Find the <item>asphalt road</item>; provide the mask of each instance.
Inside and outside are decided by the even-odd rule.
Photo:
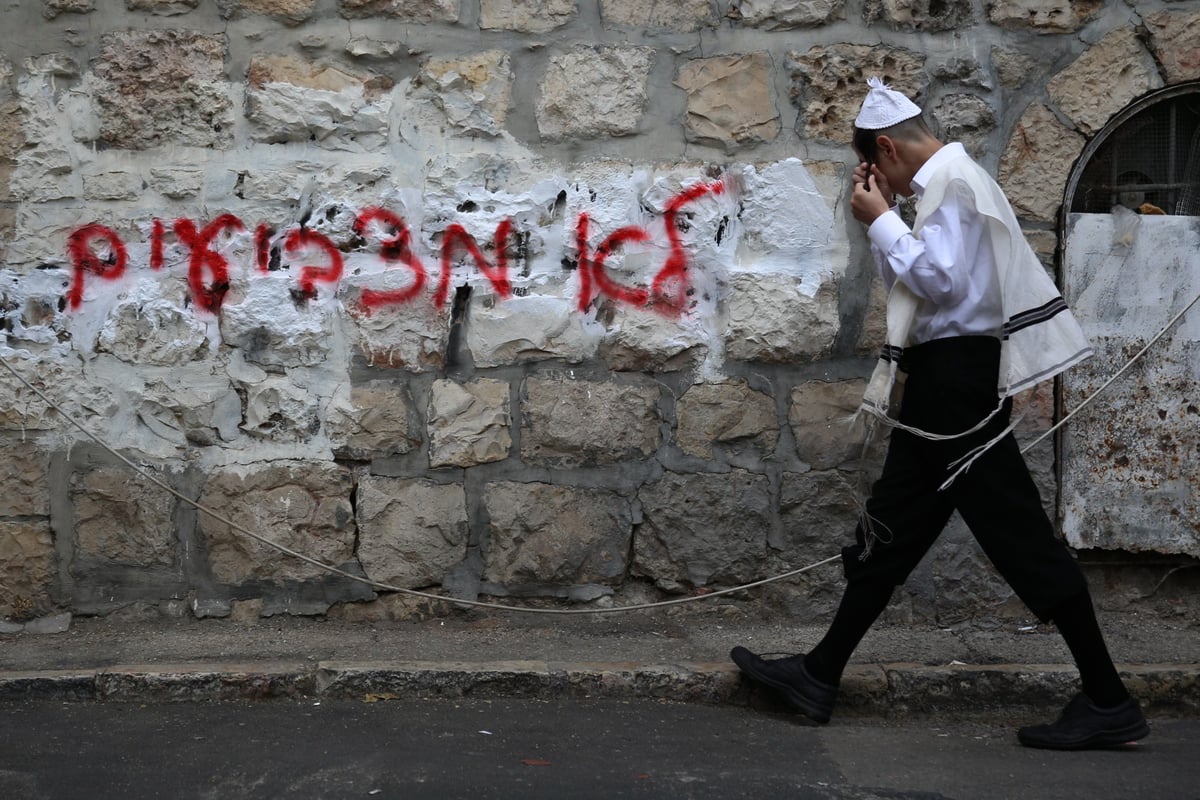
[[[15,702],[0,703],[0,797],[8,800],[305,798],[439,798],[798,798],[802,800],[900,800],[1050,798],[1200,800],[1200,720],[1152,720],[1153,734],[1141,744],[1103,752],[1055,753],[1020,748],[1010,724],[990,721],[836,719],[822,728],[787,715],[731,706],[719,707],[635,701],[545,702],[526,700],[366,698],[361,701],[159,704]]]

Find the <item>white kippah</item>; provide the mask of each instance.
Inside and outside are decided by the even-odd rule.
[[[879,77],[870,77],[868,81],[869,90],[854,124],[857,128],[867,130],[881,130],[918,116],[922,113],[920,108],[905,96],[885,85]]]

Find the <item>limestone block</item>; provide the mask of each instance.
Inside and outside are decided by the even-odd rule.
[[[268,16],[282,21],[287,24],[294,25],[304,22],[312,16],[316,0],[218,0],[218,5],[224,18],[237,18],[254,15]]]
[[[822,560],[838,553],[843,546],[852,542],[859,515],[859,502],[866,498],[856,496],[859,491],[869,492],[870,485],[867,481],[859,488],[857,475],[854,471],[815,470],[804,473],[787,472],[783,474],[780,492],[780,516],[782,524],[782,540],[781,557],[793,564],[807,564]]]
[[[377,149],[387,144],[392,82],[390,78],[353,73],[342,68],[304,61],[292,56],[259,55],[251,60],[246,97],[246,114],[254,141],[271,143],[290,142],[310,142],[327,149],[361,152]]]
[[[694,370],[705,360],[711,348],[711,333],[705,326],[703,320],[663,315],[657,311],[613,302],[602,304],[597,316],[604,320],[606,331],[600,347],[600,356],[611,370],[622,371],[659,373]]]
[[[386,60],[395,57],[403,48],[403,43],[396,41],[382,41],[364,36],[352,36],[347,42],[344,49],[346,53],[356,58],[372,58]]]
[[[4,458],[0,463],[0,473],[5,490],[0,496],[0,517],[33,516],[47,516],[50,512],[49,488],[47,481],[48,457],[44,450],[32,441],[3,441]]]
[[[293,462],[278,460],[267,463],[233,466],[215,470],[205,482],[199,498],[200,505],[216,510],[236,524],[267,539],[327,564],[342,565],[352,560],[356,531],[351,494],[354,485],[350,470],[328,462]],[[255,579],[272,581],[301,580],[323,577],[326,572],[257,541],[206,514],[199,513],[196,521],[204,540],[214,578],[221,583],[236,585]]]
[[[84,199],[89,200],[132,200],[138,198],[144,188],[144,184],[140,176],[134,173],[126,171],[105,171],[86,173],[82,174]]]
[[[567,24],[578,15],[578,0],[480,0],[480,27],[485,30],[508,30],[523,33],[545,33]]]
[[[999,182],[1019,216],[1046,222],[1053,222],[1062,200],[1062,187],[1066,184],[1070,170],[1083,148],[1085,139],[1059,122],[1056,116],[1044,105],[1035,103],[1029,107],[1018,122],[999,166]]]
[[[926,86],[923,74],[925,55],[898,47],[835,44],[814,47],[805,52],[790,52],[786,60],[792,79],[791,99],[801,112],[797,130],[804,138],[818,138],[841,144],[849,144],[852,138],[853,124],[867,90],[867,77],[877,76],[894,89],[907,95],[920,105]]]
[[[694,32],[703,28],[716,27],[717,21],[714,4],[707,0],[676,0],[672,2],[646,2],[642,0],[600,0],[601,19],[607,25],[623,26],[643,30],[661,29],[682,32]]]
[[[366,575],[373,580],[403,588],[418,588],[440,585],[446,572],[465,558],[469,531],[465,490],[458,484],[439,485],[428,481],[367,476],[358,484],[356,509],[359,528],[358,557]]]
[[[522,297],[512,297],[487,309],[482,302],[473,302],[466,328],[467,345],[477,366],[487,367],[554,359],[562,359],[570,363],[580,363],[595,356],[603,332],[577,311],[572,300],[544,295],[529,295]]]
[[[466,134],[499,135],[503,130],[511,98],[512,77],[508,54],[499,50],[490,50],[455,59],[431,59],[424,64],[415,86],[417,90],[413,95],[419,98],[426,96],[443,111],[450,126]]]
[[[77,360],[67,359],[61,361],[20,359],[9,356],[5,359],[22,377],[82,422],[108,416],[115,412],[115,403],[107,387],[87,384],[80,380],[80,365]],[[60,415],[6,370],[0,370],[0,430],[21,432],[59,429],[63,423]]]
[[[863,425],[851,425],[851,419],[860,407],[867,381],[854,379],[842,381],[809,381],[794,387],[791,393],[788,418],[796,445],[798,457],[816,470],[832,469],[860,459],[863,451]]]
[[[689,140],[720,146],[730,150],[740,145],[752,145],[773,140],[779,133],[781,124],[772,99],[772,66],[769,54],[759,53],[746,55],[722,56],[690,61],[680,68],[676,82],[687,94],[687,132]]]
[[[550,140],[629,135],[635,133],[648,101],[648,76],[654,61],[654,49],[646,47],[616,46],[580,46],[569,52],[552,57],[542,81],[536,111],[537,124],[541,136]]]
[[[334,447],[335,454],[343,458],[366,459],[408,453],[419,444],[419,434],[409,430],[409,415],[412,402],[404,385],[382,380],[355,385],[346,392],[338,392],[326,416],[326,431]]]
[[[43,0],[44,5],[43,16],[47,19],[53,19],[62,13],[79,14],[85,14],[94,10],[94,0]]]
[[[341,15],[348,19],[357,19],[374,16],[387,16],[415,23],[454,22],[458,20],[460,4],[460,0],[338,0],[338,5]]]
[[[210,348],[207,326],[197,318],[194,312],[165,297],[150,297],[142,295],[132,297],[117,304],[110,313],[100,330],[96,345],[97,351],[110,353],[131,364],[167,366],[178,365],[205,358]]]
[[[200,0],[125,0],[126,8],[131,11],[149,13],[160,16],[175,16],[189,13],[199,6]]]
[[[489,519],[489,538],[483,580],[509,589],[530,584],[572,585],[589,584],[613,585],[620,582],[626,571],[633,524],[630,499],[609,491],[534,483],[495,482],[486,485],[484,499]]]
[[[611,464],[626,460],[641,460],[652,456],[659,448],[661,418],[657,408],[659,393],[658,387],[578,380],[532,377],[525,382],[523,408],[522,458],[531,463],[568,467],[599,464]]]
[[[479,379],[465,384],[450,380],[435,381],[432,387],[428,416],[431,467],[452,466],[466,467],[507,459],[512,444],[509,383],[501,380]]]
[[[726,474],[689,474],[666,473],[663,478],[642,488],[638,495],[643,511],[643,522],[635,528],[633,574],[651,578],[662,589],[672,591],[715,584],[732,585],[760,578],[768,550],[767,539],[771,528],[772,504],[769,478],[736,469]]]
[[[48,521],[0,521],[0,617],[13,617],[20,618],[50,607],[49,595],[56,573],[55,549],[51,530]]]
[[[994,24],[1007,29],[1030,29],[1037,34],[1057,34],[1077,31],[1098,15],[1105,6],[1104,0],[992,0],[988,4],[988,18]]]
[[[99,136],[108,146],[135,150],[170,144],[227,149],[233,144],[233,114],[224,67],[225,37],[181,30],[134,30],[109,33],[101,37],[101,51],[94,68],[93,99],[99,119]]]
[[[845,18],[844,0],[731,0],[728,16],[745,26],[771,31],[818,27]]]
[[[1119,27],[1083,53],[1077,60],[1053,77],[1047,85],[1048,95],[1084,134],[1096,133],[1118,112],[1136,98],[1163,85],[1155,62],[1132,28]]]
[[[953,82],[965,87],[972,87],[989,90],[993,88],[993,82],[987,71],[976,56],[970,55],[957,55],[949,58],[944,62],[933,65],[930,69],[930,73],[933,77],[942,81]]]
[[[78,552],[116,563],[133,566],[171,566],[178,562],[178,544],[172,515],[177,501],[170,493],[123,467],[96,467],[86,472],[72,474],[70,493],[73,515],[75,541]],[[169,478],[159,472],[159,479],[169,483]]]
[[[940,99],[931,111],[932,118],[936,123],[944,140],[961,142],[971,155],[978,159],[986,155],[989,149],[990,135],[996,127],[997,122],[995,112],[985,99],[972,94],[956,93],[947,95]]]
[[[160,419],[166,418],[180,430],[187,441],[198,445],[215,445],[236,440],[240,434],[239,426],[242,421],[242,402],[227,376],[221,373],[212,373],[208,368],[201,367],[188,370],[174,369],[158,380],[148,380],[142,394],[147,413],[153,413]]]
[[[156,168],[152,167],[149,172],[148,183],[150,188],[173,200],[183,199],[196,196],[204,188],[204,173],[201,169],[169,167]]]
[[[16,215],[15,210],[9,207],[0,207],[0,261],[4,261],[7,254],[7,244],[13,237],[16,227]],[[4,179],[5,167],[0,164],[0,183]]]
[[[685,454],[707,459],[712,457],[714,443],[729,448],[750,447],[766,458],[774,451],[780,430],[773,398],[764,393],[751,389],[745,381],[737,380],[718,384],[707,383],[690,386],[676,404],[677,427],[676,442]]]
[[[993,47],[991,53],[992,63],[1002,86],[1011,89],[1015,89],[1025,85],[1028,81],[1036,65],[1035,59],[1024,53],[1001,47]]]
[[[246,361],[268,367],[315,366],[327,359],[336,310],[332,304],[315,301],[299,303],[293,302],[291,291],[295,286],[296,278],[284,272],[253,276],[241,299],[227,300],[221,308],[220,329],[223,344],[240,349]],[[323,284],[317,284],[318,301],[325,289]]]
[[[438,309],[427,295],[405,303],[373,308],[366,307],[361,300],[363,290],[368,287],[378,291],[397,290],[403,287],[387,282],[408,281],[402,270],[389,270],[372,276],[348,277],[343,284],[343,301],[355,345],[368,365],[389,368],[402,368],[415,372],[439,369],[445,364],[445,355],[450,326],[450,304]]]
[[[296,385],[289,376],[267,378],[262,382],[250,385],[244,389],[245,401],[242,430],[256,437],[281,442],[308,442],[321,428],[319,398],[309,387]],[[298,369],[291,372],[297,380],[303,381],[303,376],[298,374]]]
[[[747,165],[736,178],[741,188],[739,219],[742,229],[738,242],[737,261],[744,265],[754,265],[756,270],[765,271],[770,267],[779,270],[827,271],[831,268],[829,255],[835,231],[834,211],[827,196],[834,193],[817,185],[813,164],[790,158],[757,168]],[[842,176],[838,182],[843,187],[847,180]]]
[[[1200,79],[1200,11],[1191,12],[1160,11],[1145,17],[1144,24],[1150,34],[1150,44],[1157,60],[1162,66],[1167,82],[1171,84]]]
[[[831,278],[824,281],[813,292],[794,276],[780,273],[739,273],[731,276],[728,304],[728,319],[724,335],[727,358],[739,361],[761,361],[773,363],[788,363],[800,360],[813,360],[828,352],[834,343],[840,326],[837,283]]]
[[[885,284],[878,274],[874,274],[871,279],[870,292],[863,318],[859,336],[855,350],[857,354],[876,357],[880,355],[887,338],[886,312],[887,294]]]
[[[881,19],[895,30],[931,32],[949,31],[970,25],[974,22],[971,3],[967,0],[950,0],[946,3],[939,0],[866,0],[864,7],[864,21],[869,25]]]
[[[69,136],[64,129],[64,124],[53,103],[53,93],[45,76],[20,82],[19,109],[13,109],[11,103],[7,107],[14,115],[11,119],[12,128],[7,128],[7,147],[12,149],[13,168],[7,184],[0,186],[0,195],[9,200],[36,203],[77,197],[79,193],[74,183],[74,161],[70,151]]]

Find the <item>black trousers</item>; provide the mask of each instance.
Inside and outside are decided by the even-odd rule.
[[[882,473],[865,505],[877,537],[864,559],[867,532],[860,521],[854,545],[843,550],[843,564],[848,583],[900,586],[932,546],[956,509],[989,559],[1029,609],[1045,623],[1057,607],[1087,590],[1085,578],[1065,543],[1055,533],[1018,446],[1011,432],[978,459],[945,490],[938,488],[953,471],[949,464],[996,435],[1008,425],[1012,402],[1007,400],[1002,411],[982,430],[968,437],[936,442],[894,429]],[[996,408],[1000,342],[997,338],[972,336],[936,340],[907,349],[901,364],[907,375],[899,421],[932,433],[957,433],[972,427]]]

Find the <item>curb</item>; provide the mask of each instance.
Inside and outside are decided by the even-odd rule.
[[[494,662],[324,662],[311,663],[279,662],[130,665],[89,669],[0,672],[0,701],[207,702],[304,698],[373,702],[412,697],[455,697],[550,699],[566,697],[745,705],[784,710],[769,692],[749,686],[733,665],[713,663],[648,664],[621,662],[498,661]],[[878,717],[925,713],[1000,714],[1057,708],[1078,689],[1075,668],[1062,665],[966,665],[932,666],[898,663],[878,665],[852,665],[844,675],[838,699],[838,715]],[[1168,716],[1200,716],[1200,666],[1167,664],[1126,666],[1121,674],[1147,713]]]

